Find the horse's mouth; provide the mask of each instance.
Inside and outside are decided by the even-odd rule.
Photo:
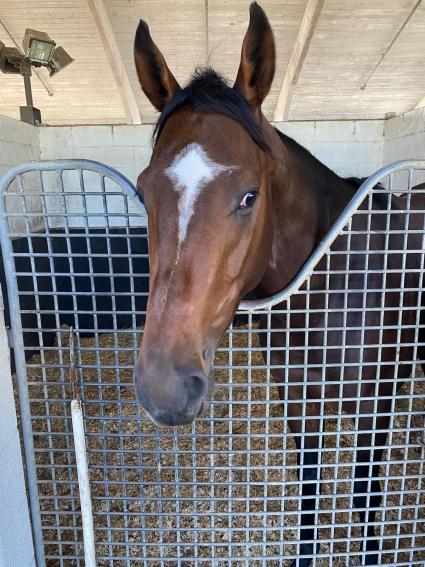
[[[211,370],[208,376],[208,389],[205,396],[200,405],[199,411],[198,412],[196,416],[196,418],[201,417],[203,413],[205,413],[212,402],[214,390],[214,380],[213,371]]]
[[[210,399],[205,399],[201,402],[199,410],[196,416],[196,418],[198,418],[202,416],[207,410],[209,405],[210,405],[211,401]]]
[[[208,377],[209,378],[208,383],[208,389],[205,396],[200,405],[200,407],[196,417],[197,418],[201,417],[208,409],[211,403],[212,403],[214,390],[214,381],[213,372],[211,371]]]
[[[156,426],[165,427],[176,427],[189,425],[194,422],[197,418],[201,417],[207,410],[212,400],[208,398],[204,398],[200,404],[199,409],[192,419],[191,421],[182,421],[178,420],[171,424],[168,419],[164,421],[163,418],[154,416],[154,412],[151,412],[146,406],[148,405],[145,403],[141,403],[142,408],[147,416]]]
[[[200,417],[204,410],[205,402],[206,401],[202,400],[199,410],[196,417]]]

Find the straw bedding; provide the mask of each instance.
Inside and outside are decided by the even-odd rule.
[[[100,352],[95,351],[96,341],[92,338],[79,339],[76,356],[84,406],[96,534],[98,566],[141,565],[143,559],[149,559],[148,565],[194,565],[196,556],[202,565],[290,565],[290,555],[296,552],[299,484],[297,480],[295,446],[291,435],[286,433],[276,389],[268,381],[260,352],[248,353],[249,333],[243,328],[231,336],[233,354],[228,354],[229,334],[224,338],[217,356],[215,378],[218,384],[210,414],[198,420],[194,426],[175,429],[158,429],[140,414],[134,399],[131,369],[139,340],[130,332],[103,335],[98,338]],[[82,565],[81,526],[69,413],[69,365],[68,330],[62,329],[60,346],[32,359],[28,369],[43,517],[48,565]],[[409,561],[418,566],[424,564],[425,552],[417,548],[425,547],[425,493],[423,489],[423,453],[417,438],[422,427],[425,410],[425,384],[421,376],[415,380],[413,410],[420,413],[409,422],[403,412],[409,408],[404,394],[414,384],[406,384],[397,403],[391,445],[381,470],[386,510],[379,515],[376,533],[384,535],[382,563],[395,565]],[[351,420],[328,413],[326,417],[325,449],[322,456],[322,495],[320,499],[318,537],[322,543],[316,566],[361,565],[358,554],[361,531],[352,505],[353,447],[355,439]],[[258,346],[256,335],[252,335],[252,347]]]

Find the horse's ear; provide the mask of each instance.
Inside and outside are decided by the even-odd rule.
[[[259,108],[269,91],[274,77],[276,56],[273,33],[270,24],[264,11],[255,1],[250,6],[250,19],[248,29],[244,38],[241,53],[241,60],[236,80],[233,88],[240,93],[253,108]]]
[[[163,56],[151,37],[147,23],[141,19],[136,32],[134,44],[134,56],[137,73],[142,89],[152,104],[161,112],[165,105],[169,101],[175,92],[181,88],[175,78],[169,69]]]

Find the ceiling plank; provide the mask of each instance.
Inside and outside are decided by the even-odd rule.
[[[116,82],[123,105],[127,122],[129,124],[141,124],[141,118],[137,102],[126,71],[114,33],[111,25],[107,11],[103,0],[87,0],[88,5],[99,33],[106,55]]]
[[[308,1],[294,46],[292,53],[278,98],[274,113],[273,121],[278,121],[287,120],[294,91],[306,56],[318,21],[324,4],[324,0],[308,0]]]

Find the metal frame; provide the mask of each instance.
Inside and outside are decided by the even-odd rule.
[[[39,161],[22,163],[8,171],[0,180],[0,242],[4,266],[11,317],[11,328],[19,398],[20,416],[23,439],[31,518],[37,567],[43,567],[45,563],[44,544],[43,540],[36,472],[36,467],[28,390],[24,341],[20,313],[19,291],[17,281],[12,243],[9,233],[8,216],[5,204],[7,191],[14,180],[26,173],[36,171],[62,171],[71,170],[95,172],[114,181],[124,192],[128,192],[131,197],[139,199],[136,189],[130,181],[114,169],[98,162],[87,160],[58,160],[54,161]]]
[[[159,565],[242,565],[286,565],[287,532],[290,528],[282,523],[284,515],[299,525],[301,496],[294,494],[300,483],[293,478],[295,451],[282,428],[288,420],[287,406],[283,415],[274,413],[281,402],[273,396],[272,371],[281,368],[285,378],[279,386],[286,391],[291,362],[289,348],[284,349],[281,364],[273,363],[271,316],[278,312],[286,323],[281,331],[288,347],[291,328],[291,303],[299,293],[306,298],[304,335],[311,333],[309,299],[314,292],[309,283],[321,260],[326,260],[324,271],[328,274],[334,240],[344,232],[349,242],[355,235],[351,223],[361,203],[370,198],[378,181],[389,179],[388,194],[394,193],[391,176],[407,170],[410,188],[414,171],[425,171],[425,161],[405,161],[382,168],[363,184],[327,235],[288,287],[268,299],[240,303],[240,313],[248,323],[244,328],[232,327],[218,352],[217,371],[219,398],[211,405],[210,414],[183,431],[158,430],[140,414],[131,393],[131,371],[141,334],[137,318],[135,280],[138,275],[132,264],[130,218],[144,209],[133,185],[119,173],[99,163],[82,160],[65,160],[48,162],[31,162],[14,168],[0,180],[0,236],[8,291],[27,476],[38,567],[45,566],[44,545],[48,547],[47,559],[61,566],[82,565],[81,540],[75,490],[76,482],[69,432],[70,415],[60,408],[69,402],[66,390],[69,351],[59,317],[86,316],[77,301],[85,297],[93,301],[93,339],[85,339],[81,333],[91,330],[83,326],[75,333],[76,364],[80,377],[92,489],[99,566],[132,565],[134,559],[149,567]],[[412,456],[413,472],[409,472],[408,456],[419,446],[411,435],[423,435],[423,427],[416,423],[423,412],[412,404],[425,398],[414,391],[416,377],[401,398],[403,410],[391,402],[388,458],[383,464],[384,512],[389,514],[387,499],[392,497],[390,468],[399,466],[399,502],[388,525],[394,529],[394,543],[407,538],[402,533],[405,485],[413,477],[419,487],[424,470],[423,462]],[[67,248],[65,252],[54,250],[50,219],[55,216],[42,207],[48,251],[41,253],[31,248],[27,254],[32,268],[16,270],[16,262],[26,254],[14,251],[9,223],[18,216],[27,224],[22,236],[32,239],[29,220],[36,215],[25,209],[26,196],[51,195],[40,172],[58,172],[60,181],[55,190],[63,203],[62,217]],[[315,527],[314,541],[320,540],[320,529],[330,532],[331,555],[322,550],[313,564],[335,559],[339,552],[348,564],[353,556],[351,549],[359,538],[353,518],[353,495],[345,491],[346,504],[337,506],[338,494],[328,495],[330,517]],[[89,239],[89,222],[93,217],[104,219],[107,249],[104,254],[91,250],[89,243],[83,255],[89,271],[62,273],[55,261],[66,259],[72,269],[78,255],[72,251],[69,223],[80,215],[83,221],[81,237]],[[351,417],[358,427],[359,415],[358,396],[352,413],[342,416],[341,399],[336,398],[338,428],[330,435],[336,447],[336,461],[325,465],[333,474],[319,484],[354,484],[354,465],[343,465],[350,470],[341,481],[338,476],[340,454],[355,450],[341,448],[342,439],[350,438],[355,448],[359,430],[343,430],[341,423]],[[126,295],[113,280],[114,261],[124,254],[113,250],[111,222],[122,217],[125,231],[119,236],[127,245],[128,277],[130,282],[129,307],[116,304]],[[37,328],[23,327],[21,317],[27,314],[19,300],[32,293],[19,287],[18,277],[31,279],[35,288]],[[95,297],[109,295],[96,289],[95,277],[111,279],[109,321],[101,327]],[[100,211],[89,210],[84,175],[85,171],[99,175],[100,189],[96,193]],[[52,277],[54,307],[51,313],[41,306],[37,277]],[[414,497],[411,542],[421,541],[421,516],[425,510],[421,491]],[[40,361],[25,361],[24,331],[37,333],[40,340]],[[412,542],[405,552],[394,552],[398,565],[417,566],[415,553],[425,553],[425,543],[413,550]],[[9,187],[16,181],[25,208],[17,214],[6,207]],[[57,346],[45,344],[41,316],[46,313],[55,319],[50,330],[56,334]],[[76,171],[79,189],[66,194],[63,183],[64,171]],[[39,189],[25,191],[23,175],[35,171],[41,183]],[[66,196],[81,198],[85,210],[77,214],[67,209]],[[305,359],[299,362],[300,384],[305,389],[304,404],[308,401],[305,379],[310,363]],[[322,402],[325,396],[323,378],[329,363],[325,360],[316,367]],[[406,435],[401,456],[395,458],[393,436]],[[110,212],[108,203],[120,194],[123,198],[122,213]],[[51,476],[52,493],[43,494],[48,482],[37,477],[37,467]],[[258,332],[267,337],[264,362],[259,359],[262,348],[254,341]],[[90,280],[90,289],[76,290],[76,281],[84,275]],[[63,276],[71,281],[71,292],[63,291],[56,285]],[[131,331],[119,329],[119,315],[129,317]],[[104,256],[106,266],[97,272],[93,263]],[[255,327],[257,313],[265,316],[263,326]],[[384,521],[376,522],[382,545]],[[416,357],[419,322],[419,304],[414,349]],[[41,257],[48,260],[50,268],[35,263]],[[129,213],[128,200],[136,204],[136,213]],[[334,346],[329,340],[324,351],[330,355]],[[68,295],[72,308],[60,306]],[[105,180],[110,180],[119,191],[106,187]],[[337,529],[346,529],[348,537],[338,536]],[[301,551],[291,549],[290,558],[297,558]],[[41,522],[50,516],[54,518],[52,526]],[[424,250],[421,251],[421,275],[424,267]],[[316,515],[321,514],[320,503],[316,501]],[[364,336],[368,328],[363,324],[359,331]],[[321,424],[332,418],[321,415]],[[321,457],[329,450],[321,446]],[[65,531],[72,539],[63,541]],[[39,393],[30,396],[29,387]],[[344,516],[338,527],[338,513]],[[306,412],[302,418],[304,425],[308,419]],[[44,435],[47,445],[39,444]]]

